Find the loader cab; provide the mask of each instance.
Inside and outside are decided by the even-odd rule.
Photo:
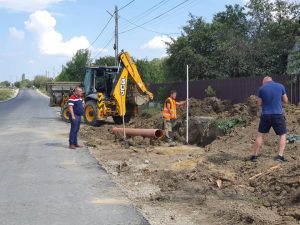
[[[86,67],[86,71],[84,80],[84,84],[85,96],[99,92],[103,93],[106,97],[110,97],[112,91],[115,83],[117,82],[119,71],[119,67]]]

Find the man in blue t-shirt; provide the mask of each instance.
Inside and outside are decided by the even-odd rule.
[[[271,77],[268,76],[263,79],[263,85],[259,88],[258,97],[258,105],[262,107],[262,109],[258,131],[258,134],[253,149],[253,154],[251,157],[251,161],[256,162],[258,154],[263,142],[263,138],[264,134],[268,133],[271,127],[279,137],[278,155],[275,158],[275,160],[281,162],[285,161],[284,157],[284,153],[286,142],[286,132],[287,132],[284,114],[283,115],[282,103],[288,104],[288,98],[284,87],[282,84],[274,82]]]
[[[83,92],[82,88],[78,87],[76,87],[74,91],[74,94],[70,97],[68,101],[69,111],[69,117],[71,125],[71,127],[69,137],[69,147],[70,149],[74,149],[77,147],[81,147],[78,143],[77,138],[80,127],[81,122],[81,118],[84,113],[84,101],[82,98]]]

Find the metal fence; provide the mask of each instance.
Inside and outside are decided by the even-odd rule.
[[[202,99],[206,97],[205,90],[210,85],[216,92],[216,97],[225,100],[230,100],[235,103],[245,102],[250,95],[257,95],[258,89],[262,83],[263,76],[258,76],[254,77],[245,77],[226,79],[208,80],[204,80],[190,81],[190,96],[195,98]],[[285,86],[290,102],[294,104],[299,104],[300,100],[300,75],[280,75],[276,76],[272,76],[274,81],[281,83]],[[150,83],[149,88],[154,94],[156,98],[155,100],[158,101],[159,90],[166,90],[167,94],[170,90],[176,90],[178,94],[178,99],[182,100],[186,98],[186,82],[175,82],[173,83],[151,84]]]

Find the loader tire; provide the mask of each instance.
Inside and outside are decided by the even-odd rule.
[[[64,106],[61,110],[61,116],[62,120],[68,123],[70,122],[69,119],[69,114],[68,116],[69,110],[69,108],[67,104],[66,106]]]
[[[91,126],[95,126],[95,127],[99,126],[104,122],[97,120],[97,105],[95,101],[91,100],[89,102],[88,100],[85,106],[84,113],[84,117],[85,123]]]
[[[123,118],[120,116],[113,116],[113,121],[114,119],[115,124],[122,124],[123,122]],[[129,115],[125,115],[124,119],[125,123],[129,123],[131,119],[131,116]]]

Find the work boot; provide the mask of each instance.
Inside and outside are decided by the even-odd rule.
[[[287,161],[283,156],[277,155],[274,160],[278,162],[287,162]]]
[[[77,144],[73,145],[78,148],[84,147],[82,146]]]
[[[254,155],[252,155],[250,159],[251,162],[257,162],[258,156]]]
[[[72,149],[76,149],[76,146],[72,144],[68,146],[70,147],[68,148]]]

